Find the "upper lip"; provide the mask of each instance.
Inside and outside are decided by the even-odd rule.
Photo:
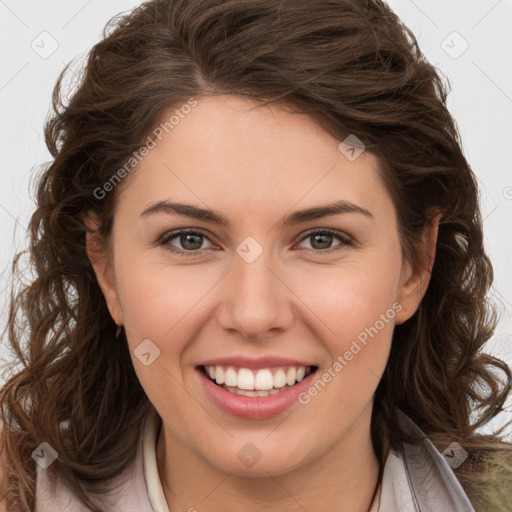
[[[283,366],[297,366],[302,367],[316,366],[311,363],[295,359],[272,356],[268,356],[257,358],[250,358],[246,356],[232,356],[230,357],[221,357],[207,360],[199,364],[198,366],[231,366],[239,368],[257,369],[262,368],[267,368]]]

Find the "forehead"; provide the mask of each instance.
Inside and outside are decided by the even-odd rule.
[[[309,116],[288,111],[281,106],[260,104],[237,96],[212,96],[197,99],[196,106],[177,116],[178,105],[162,113],[161,126],[174,116],[172,126],[140,162],[135,172],[129,178],[124,194],[131,205],[141,211],[148,202],[177,197],[203,203],[213,200],[220,206],[232,205],[235,210],[252,208],[254,214],[281,205],[280,211],[297,203],[315,203],[319,200],[333,202],[343,198],[368,205],[389,200],[379,169],[377,157],[366,151],[351,162],[339,148],[340,141],[328,134]]]

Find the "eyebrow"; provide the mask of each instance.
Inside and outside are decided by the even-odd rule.
[[[140,215],[141,218],[160,213],[181,215],[193,218],[201,221],[224,226],[230,228],[230,221],[224,216],[214,210],[197,207],[189,204],[179,203],[167,201],[160,201],[149,205]],[[283,226],[293,225],[327,216],[348,213],[356,213],[373,219],[373,214],[369,211],[353,203],[343,200],[341,200],[327,205],[314,207],[294,212],[285,216],[278,225]]]

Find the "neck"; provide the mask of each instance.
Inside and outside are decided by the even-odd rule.
[[[313,511],[332,512],[368,512],[377,489],[379,465],[372,447],[370,435],[371,404],[336,445],[326,448],[325,452],[314,460],[284,474],[274,475],[270,473],[255,477],[239,476],[221,471],[182,443],[162,425],[157,445],[157,458],[159,474],[170,511],[179,510],[209,512],[223,512],[230,509],[256,512],[265,509],[278,510],[282,512]]]

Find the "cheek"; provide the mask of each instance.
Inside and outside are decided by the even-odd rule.
[[[140,382],[148,397],[163,417],[172,418],[176,409],[183,411],[175,425],[177,430],[179,426],[193,421],[193,415],[190,409],[190,395],[186,392],[183,373],[184,355],[191,339],[195,338],[202,325],[196,317],[201,305],[200,301],[214,284],[211,277],[198,278],[191,266],[186,269],[156,263],[133,254],[129,257],[119,259],[116,275],[128,343],[135,371]],[[146,353],[150,354],[144,363],[142,355]],[[140,350],[142,346],[146,347],[144,351]]]
[[[355,337],[366,328],[374,325],[376,321],[392,307],[396,300],[400,273],[400,261],[398,253],[398,260],[388,256],[387,261],[383,258],[373,261],[344,262],[337,268],[331,267],[318,269],[309,273],[309,276],[296,280],[294,290],[301,299],[315,314],[318,323],[323,323],[326,328],[327,337],[331,338],[333,334],[336,339],[345,339]],[[396,314],[393,308],[387,317]]]
[[[131,333],[133,342],[147,338],[158,340],[162,344],[171,337],[174,341],[172,349],[174,353],[180,349],[179,342],[185,329],[197,324],[194,319],[200,309],[201,302],[215,285],[217,280],[211,271],[203,273],[196,265],[180,266],[167,264],[164,258],[146,257],[142,255],[132,255],[132,257],[120,258],[116,264],[119,295],[127,332]]]
[[[323,394],[330,397],[332,407],[355,407],[360,406],[370,399],[379,381],[386,364],[389,352],[396,314],[403,308],[396,300],[401,266],[400,246],[390,246],[383,257],[378,253],[364,261],[355,259],[336,269],[327,268],[315,273],[307,280],[302,280],[298,294],[315,314],[312,318],[315,325],[315,330],[330,355],[325,367],[318,377],[323,382],[318,384],[312,394],[322,391],[324,382],[331,391]]]
[[[346,389],[359,389],[366,384],[361,381],[373,375],[376,382],[384,368],[388,355],[397,309],[399,309],[387,287],[377,288],[374,283],[369,288],[360,282],[353,283],[347,280],[344,285],[326,294],[318,294],[316,310],[320,312],[318,325],[321,332],[325,333],[322,340],[333,362],[339,361],[342,367],[338,367],[338,373],[344,375]],[[320,323],[330,328],[325,329]]]

